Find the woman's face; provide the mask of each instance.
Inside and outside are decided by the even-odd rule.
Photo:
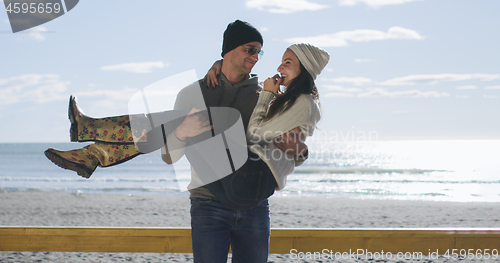
[[[287,49],[283,55],[281,65],[279,66],[277,70],[280,74],[284,84],[282,85],[288,86],[294,78],[296,78],[300,73],[301,72],[300,67],[300,63],[297,57],[293,51],[289,49]]]

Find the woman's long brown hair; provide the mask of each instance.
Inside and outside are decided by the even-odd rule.
[[[300,62],[300,68],[301,72],[297,77],[293,79],[286,89],[284,93],[277,95],[271,105],[267,113],[265,120],[269,120],[270,119],[277,114],[281,114],[290,108],[295,102],[298,97],[302,94],[308,94],[312,95],[317,102],[319,98],[318,92],[313,79],[311,76]]]

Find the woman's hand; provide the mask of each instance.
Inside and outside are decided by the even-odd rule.
[[[277,74],[272,77],[268,78],[264,81],[264,91],[269,91],[273,93],[278,94],[280,89],[280,85],[283,83],[283,79]]]
[[[203,83],[205,83],[209,86],[207,87],[211,87],[215,88],[217,85],[218,87],[218,82],[217,75],[219,75],[221,71],[222,64],[222,60],[217,60],[209,70],[203,79]]]

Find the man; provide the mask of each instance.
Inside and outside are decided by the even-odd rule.
[[[229,24],[224,34],[222,53],[223,59],[221,73],[218,77],[219,86],[213,90],[200,80],[197,84],[186,87],[178,94],[174,108],[191,111],[181,124],[175,130],[167,136],[166,151],[162,156],[166,163],[174,163],[183,156],[185,147],[190,139],[211,130],[210,119],[196,112],[211,107],[228,107],[236,109],[240,112],[245,131],[257,101],[259,88],[257,76],[250,73],[254,65],[258,62],[263,43],[262,37],[258,30],[246,22],[238,20]],[[190,190],[191,208],[191,221],[194,259],[195,263],[206,262],[226,262],[230,245],[233,253],[233,262],[267,262],[270,231],[269,205],[267,199],[249,209],[235,209],[222,204],[204,185]],[[305,149],[305,144],[292,142],[288,145],[280,145],[281,149],[288,147],[294,149]],[[201,87],[202,97],[194,96]],[[192,168],[192,178],[198,178],[195,172]]]

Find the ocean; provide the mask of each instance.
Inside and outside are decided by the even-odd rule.
[[[500,202],[500,140],[445,140],[381,141],[331,141],[313,139],[307,142],[310,153],[309,159],[290,176],[284,190],[274,193],[280,197],[295,196],[307,196],[333,198],[447,201],[470,202]],[[189,179],[189,164],[181,163],[175,166],[165,164],[161,159],[159,152],[140,156],[126,163],[106,168],[98,168],[90,179],[82,178],[72,171],[61,169],[48,160],[43,153],[49,147],[65,150],[74,149],[87,145],[82,143],[0,143],[0,192],[33,191],[81,193],[138,194],[188,195],[187,191],[181,191],[180,187],[187,184]]]

